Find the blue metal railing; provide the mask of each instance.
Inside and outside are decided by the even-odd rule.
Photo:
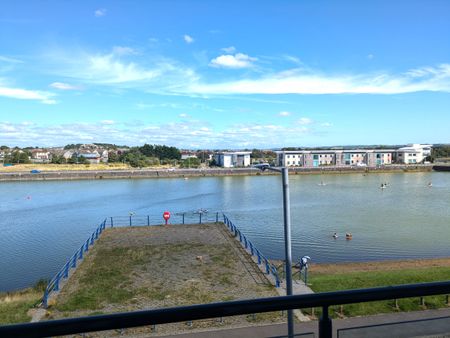
[[[218,223],[220,212],[215,211],[213,212],[209,212],[201,208],[200,210],[191,212],[172,212],[168,224],[189,224]],[[107,222],[110,227],[121,226],[119,227],[128,226],[142,226],[163,225],[165,222],[161,215],[141,215],[131,214],[128,216],[113,216],[108,218]]]
[[[48,306],[48,300],[51,293],[59,291],[60,287],[60,282],[68,278],[71,269],[76,268],[78,261],[83,259],[84,256],[99,237],[107,225],[111,227],[138,226],[159,226],[165,223],[161,216],[139,215],[131,214],[128,216],[112,216],[104,220],[96,229],[92,234],[70,258],[60,270],[55,275],[50,281],[45,289],[42,304],[46,309]],[[258,265],[265,264],[266,273],[274,275],[276,288],[280,286],[280,281],[276,267],[258,250],[236,226],[231,222],[225,214],[222,214],[224,222],[235,237],[239,236],[240,241],[251,255],[257,257]],[[209,212],[203,209],[193,212],[180,212],[172,214],[169,224],[217,223],[219,220],[219,212]]]
[[[239,241],[244,247],[251,255],[256,257],[258,265],[264,264],[266,274],[270,274],[274,277],[275,281],[275,286],[278,287],[280,286],[280,280],[278,272],[275,265],[271,264],[267,258],[254,246],[251,242],[232,222],[224,213],[223,216],[223,221],[235,238],[239,237]]]
[[[55,275],[49,282],[44,292],[43,300],[42,302],[44,307],[47,308],[49,296],[53,292],[59,291],[60,285],[61,280],[69,278],[69,273],[72,268],[76,268],[78,261],[83,259],[84,255],[88,252],[90,246],[92,246],[102,233],[106,226],[106,218],[96,229],[92,234],[81,246],[71,257],[66,263]]]

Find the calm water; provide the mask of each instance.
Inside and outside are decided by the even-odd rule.
[[[107,216],[126,215],[131,211],[137,214],[162,214],[163,210],[186,211],[202,208],[224,211],[264,254],[271,258],[283,258],[282,196],[280,176],[224,177],[180,179],[159,179],[0,183],[0,290],[11,290],[31,285],[38,279],[51,277],[86,239],[95,227]],[[316,262],[331,262],[450,256],[450,173],[410,173],[406,174],[373,174],[366,176],[359,174],[337,175],[290,175],[293,251],[294,258],[307,254]],[[346,242],[344,234],[348,231],[353,233],[353,240]],[[379,189],[382,182],[390,183],[387,189]],[[331,237],[336,231],[342,236],[335,240]],[[326,185],[318,185],[322,180]],[[428,182],[434,183],[430,189]]]

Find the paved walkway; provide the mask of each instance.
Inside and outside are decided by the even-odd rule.
[[[383,338],[392,337],[398,338],[421,337],[431,337],[435,338],[442,337],[450,338],[450,309],[446,309],[418,311],[414,312],[387,314],[333,320],[333,337],[338,337],[337,331],[340,331],[339,338],[350,338],[359,337],[372,338],[379,337]],[[166,337],[187,338],[192,338],[196,337],[201,338],[240,338],[267,337],[265,338],[284,337],[286,334],[286,324],[278,324],[272,325],[227,329],[205,332],[200,332],[170,336]],[[296,337],[318,337],[318,321],[311,321],[307,323],[297,323],[295,326]],[[398,322],[407,322],[400,325]]]

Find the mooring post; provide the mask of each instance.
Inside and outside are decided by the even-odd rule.
[[[182,216],[182,223],[184,226],[185,222],[185,213],[183,213]]]
[[[202,224],[202,214],[200,211],[199,216],[199,224]]]
[[[218,211],[217,213],[216,211],[216,223],[218,223],[219,215]]]
[[[113,217],[110,217],[110,225],[112,229],[113,226]]]
[[[147,226],[150,226],[150,218],[148,214],[147,217]]]
[[[130,214],[129,219],[129,226],[132,226],[132,217]]]

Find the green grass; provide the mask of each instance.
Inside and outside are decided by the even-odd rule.
[[[132,250],[118,247],[110,249],[106,248],[101,248],[90,265],[84,270],[82,275],[79,280],[79,285],[76,292],[70,294],[65,301],[55,304],[56,309],[63,311],[86,310],[96,310],[101,309],[103,304],[114,304],[128,302],[135,294],[126,288],[131,283],[130,274],[134,266],[143,263],[145,258],[148,253],[148,248],[135,248]]]
[[[309,281],[314,292],[322,292],[375,287],[417,283],[421,283],[448,280],[450,276],[450,267],[434,267],[432,268],[406,269],[401,270],[381,271],[357,272],[334,274],[315,274],[311,272]],[[345,305],[341,308],[340,306],[333,307],[330,311],[336,315],[343,310],[342,316],[354,316],[403,311],[412,311],[416,310],[446,307],[446,295],[425,297],[425,308],[420,303],[420,298],[398,299],[398,308],[396,308],[394,300]]]
[[[40,302],[42,298],[43,292],[47,284],[46,280],[39,280],[33,288],[29,288],[13,292],[4,293],[0,293],[0,324],[9,324],[27,322],[32,318],[27,314],[30,309],[37,306]]]

